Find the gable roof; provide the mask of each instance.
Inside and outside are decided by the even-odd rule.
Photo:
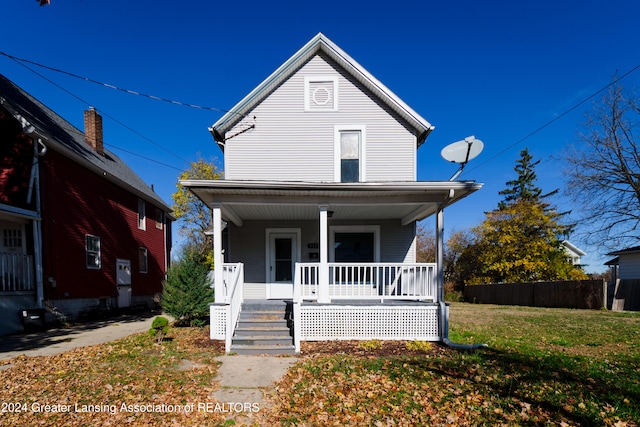
[[[47,146],[59,152],[85,167],[99,174],[120,187],[152,203],[168,212],[172,209],[130,168],[118,156],[106,149],[103,156],[95,152],[85,141],[84,134],[60,116],[16,85],[0,73],[0,105],[9,111],[22,125],[25,133],[41,138]]]
[[[617,251],[609,253],[608,255],[614,256],[627,254],[636,253],[640,252],[640,246],[634,246],[636,247],[632,247]]]
[[[246,116],[246,114],[269,95],[274,89],[291,76],[305,63],[313,57],[321,52],[326,54],[346,71],[351,76],[374,94],[382,102],[404,119],[409,125],[415,129],[418,136],[418,147],[422,144],[434,127],[398,97],[345,52],[330,40],[323,33],[319,33],[306,44],[223,116],[209,129],[215,139],[224,151],[225,133]]]
[[[562,245],[568,250],[570,251],[577,256],[585,256],[586,254],[585,252],[567,240],[563,240],[565,241],[562,241]]]

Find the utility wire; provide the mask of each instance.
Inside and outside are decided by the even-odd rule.
[[[151,95],[128,89],[123,88],[86,77],[81,76],[70,72],[51,67],[26,59],[13,56],[2,51],[0,51],[0,55],[5,56],[17,62],[22,62],[27,63],[59,73],[61,73],[75,78],[120,91],[130,94],[144,97],[155,100],[192,108],[221,112],[226,113],[230,113],[231,111],[218,108],[187,103]],[[236,114],[243,115],[239,113],[233,113]]]
[[[134,129],[122,122],[116,118],[101,110],[99,110],[104,116],[114,121],[123,127],[151,143],[169,154],[170,154],[185,163],[190,165],[190,162]],[[92,104],[55,82],[28,66],[20,62],[20,60],[0,52],[2,54],[15,61],[19,65],[25,68],[76,99],[87,106],[92,106]],[[128,153],[163,166],[167,166],[180,171],[180,169],[174,167],[147,157],[124,149],[107,143],[105,145],[113,147]]]
[[[613,81],[604,86],[555,117],[537,128],[531,132],[505,148],[482,162],[477,164],[470,168],[464,171],[467,172],[477,169],[508,151],[544,129],[568,114],[596,96],[606,90],[617,82],[628,76],[640,68],[640,64],[638,64],[629,71],[618,77]]]

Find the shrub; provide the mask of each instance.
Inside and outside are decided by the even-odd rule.
[[[362,341],[357,345],[360,347],[366,350],[374,350],[378,349],[382,347],[382,341],[374,339],[366,341]]]
[[[430,342],[426,341],[415,340],[413,341],[409,341],[406,343],[406,347],[408,350],[415,351],[426,351],[431,350],[433,346]]]
[[[169,268],[164,285],[162,300],[162,309],[175,318],[177,326],[189,326],[197,324],[206,324],[206,320],[209,314],[209,305],[214,299],[214,290],[210,287],[207,277],[210,268],[205,264],[202,256],[193,250],[186,250],[181,259],[176,262]]]
[[[162,316],[157,316],[152,323],[151,330],[150,328],[149,333],[155,337],[157,343],[161,343],[169,330],[169,322],[167,318]]]

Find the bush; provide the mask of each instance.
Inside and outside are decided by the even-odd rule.
[[[433,346],[430,342],[426,341],[415,340],[413,341],[409,341],[406,343],[406,347],[408,350],[415,351],[427,351],[432,350]]]
[[[370,339],[372,340],[365,341],[361,341],[358,345],[360,347],[368,351],[375,350],[376,350],[382,347],[382,341],[374,339]]]
[[[167,318],[162,316],[157,316],[152,323],[151,330],[150,328],[149,333],[155,337],[157,343],[161,343],[169,330],[169,322]]]
[[[202,256],[193,250],[187,250],[181,259],[174,263],[168,270],[162,297],[162,309],[176,319],[176,326],[192,326],[198,324],[205,324],[209,314],[209,303],[214,302],[214,291],[209,285],[207,278],[209,267],[205,264]]]

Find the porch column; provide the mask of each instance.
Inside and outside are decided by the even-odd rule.
[[[444,210],[438,209],[436,216],[436,268],[437,276],[436,274],[437,286],[437,301],[444,301],[444,225]]]
[[[225,289],[223,280],[223,265],[222,242],[222,224],[221,209],[220,205],[212,205],[213,238],[214,264],[214,280],[215,302],[220,303],[225,302]]]
[[[328,205],[320,205],[319,208],[320,212],[319,219],[319,257],[320,261],[318,278],[319,282],[318,293],[318,303],[330,303],[329,288],[328,243]]]
[[[436,215],[436,260],[437,278],[437,300],[440,309],[439,311],[440,321],[439,330],[441,340],[448,340],[448,308],[444,299],[444,249],[444,213],[442,208],[439,208]]]

